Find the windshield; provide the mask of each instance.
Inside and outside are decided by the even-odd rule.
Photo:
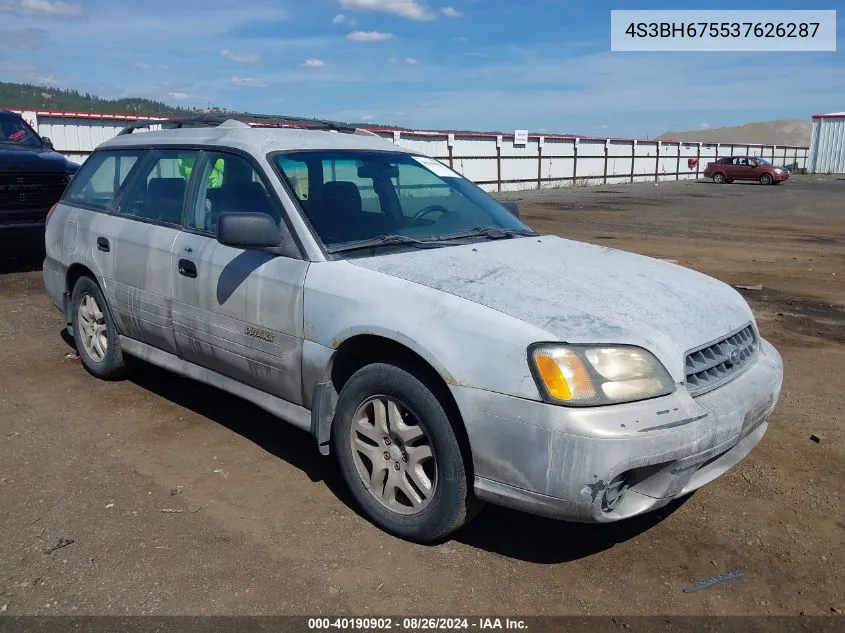
[[[12,144],[35,148],[42,148],[43,144],[39,136],[19,117],[16,114],[0,112],[0,143],[7,144]]]
[[[274,161],[323,243],[328,246],[397,235],[420,240],[445,240],[475,231],[470,237],[483,237],[483,229],[530,234],[535,232],[474,184],[434,159],[397,152],[344,150],[291,152],[276,154]],[[386,242],[396,244],[399,239]]]

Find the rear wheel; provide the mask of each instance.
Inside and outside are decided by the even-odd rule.
[[[773,180],[772,176],[769,174],[765,173],[760,175],[759,180],[760,184],[763,185],[768,185],[772,184]]]
[[[366,517],[386,531],[406,539],[423,543],[438,541],[457,530],[473,516],[476,505],[468,479],[467,470],[456,434],[445,408],[424,381],[398,366],[378,362],[362,368],[347,381],[340,394],[332,428],[332,442],[343,478]]]
[[[76,347],[83,365],[91,374],[106,380],[120,378],[125,374],[126,364],[120,347],[119,336],[102,291],[92,278],[83,275],[74,286],[71,299],[71,319]]]
[[[722,184],[726,182],[727,182],[726,178],[724,174],[720,172],[718,172],[714,174],[712,178],[714,183],[718,184]]]

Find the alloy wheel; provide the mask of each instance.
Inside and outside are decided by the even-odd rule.
[[[95,362],[100,363],[105,359],[108,349],[107,325],[104,313],[95,299],[91,294],[85,293],[80,299],[77,315],[77,326],[80,331],[80,340],[88,356]]]
[[[353,460],[358,474],[367,491],[383,506],[395,513],[409,515],[421,512],[432,501],[437,485],[437,469],[430,440],[416,415],[400,402],[388,396],[376,396],[365,401],[356,411],[350,429]]]

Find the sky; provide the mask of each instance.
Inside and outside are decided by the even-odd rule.
[[[414,129],[460,129],[619,136],[654,137],[668,130],[688,130],[774,119],[808,119],[814,113],[845,110],[845,35],[839,26],[835,53],[677,53],[611,52],[610,47],[610,10],[619,8],[656,9],[795,9],[794,0],[759,3],[666,1],[618,2],[557,0],[189,0],[0,0],[0,79],[84,90],[105,97],[145,97],[190,107],[218,106],[258,113],[281,114],[389,124]],[[836,9],[839,1],[819,1],[799,8]]]

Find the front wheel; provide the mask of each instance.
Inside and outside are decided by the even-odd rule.
[[[714,183],[718,184],[722,184],[726,182],[725,174],[721,173],[715,173],[712,178]]]
[[[362,368],[350,378],[341,391],[332,428],[332,441],[342,475],[353,496],[367,518],[386,531],[402,538],[422,543],[438,541],[456,531],[472,517],[477,506],[472,494],[466,466],[452,422],[440,401],[423,381],[396,365],[377,363]]]
[[[768,185],[772,184],[773,180],[772,176],[770,174],[766,174],[764,173],[759,177],[759,181],[761,185]]]

